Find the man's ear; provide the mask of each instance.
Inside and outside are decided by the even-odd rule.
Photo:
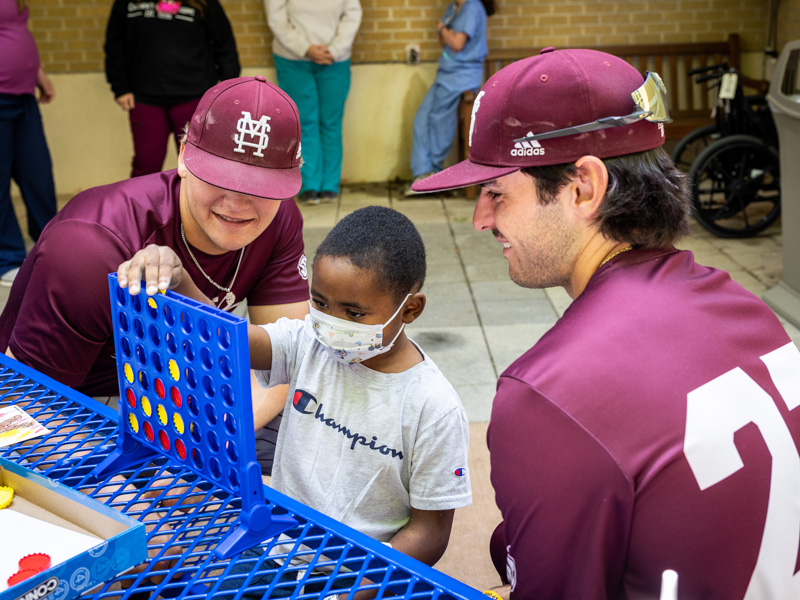
[[[586,155],[577,160],[574,164],[579,171],[570,184],[574,192],[572,200],[572,205],[580,217],[590,221],[594,221],[607,191],[608,183],[608,172],[605,164],[600,158],[590,155]]]
[[[426,303],[426,297],[422,292],[418,292],[411,295],[405,303],[402,313],[402,319],[404,324],[409,324],[416,320],[423,313]]]
[[[180,149],[178,156],[178,168],[177,166],[178,173],[181,178],[185,178],[188,173],[188,169],[185,165],[184,158],[184,154],[185,144],[181,144]]]

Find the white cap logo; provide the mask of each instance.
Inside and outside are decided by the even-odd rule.
[[[268,147],[269,137],[267,133],[271,130],[269,123],[270,117],[262,116],[259,121],[253,120],[249,112],[242,110],[242,116],[237,123],[237,129],[238,133],[234,135],[234,140],[238,145],[233,152],[245,153],[243,146],[257,148],[253,155],[259,157],[263,157],[263,150]]]
[[[472,109],[470,125],[469,134],[469,138],[468,142],[470,148],[472,145],[472,138],[474,127],[476,114],[480,106],[480,102],[482,97],[486,93],[484,91],[480,91],[476,97],[474,101]]]
[[[545,151],[537,140],[517,142],[514,146],[510,153],[513,156],[525,156],[544,155]],[[531,136],[535,135],[531,132],[528,132],[525,137]]]

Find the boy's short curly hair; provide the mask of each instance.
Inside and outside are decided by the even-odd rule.
[[[368,206],[357,210],[345,217],[334,226],[316,250],[312,265],[322,256],[345,257],[355,266],[375,273],[378,279],[399,302],[409,293],[416,292],[422,288],[426,274],[426,255],[423,241],[414,224],[404,215],[390,208],[377,206]]]

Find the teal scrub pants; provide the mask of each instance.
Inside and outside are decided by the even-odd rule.
[[[351,77],[349,60],[328,65],[319,65],[309,61],[294,61],[274,56],[279,86],[293,99],[299,111],[301,126],[301,147],[303,162],[301,169],[302,179],[301,194],[306,191],[338,193],[341,174],[342,156],[342,121],[345,103],[349,90]]]

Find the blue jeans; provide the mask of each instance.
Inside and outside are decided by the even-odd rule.
[[[309,61],[294,61],[274,56],[279,86],[290,96],[297,106],[301,124],[301,139],[303,164],[301,168],[302,182],[300,193],[307,191],[328,191],[338,193],[341,175],[342,155],[342,121],[345,103],[349,91],[351,76],[349,60],[329,65],[319,65]]]
[[[452,90],[442,85],[435,80],[428,91],[415,116],[413,128],[413,141],[410,167],[414,177],[428,173],[434,173],[442,170],[443,164],[449,153],[453,142],[457,126],[458,108],[462,92]]]
[[[31,94],[16,95],[0,94],[0,275],[13,268],[21,265],[26,255],[23,237],[13,209],[10,188],[12,177],[19,187],[27,211],[29,235],[36,241],[47,223],[56,213],[56,198],[50,154],[47,145],[36,98]]]

